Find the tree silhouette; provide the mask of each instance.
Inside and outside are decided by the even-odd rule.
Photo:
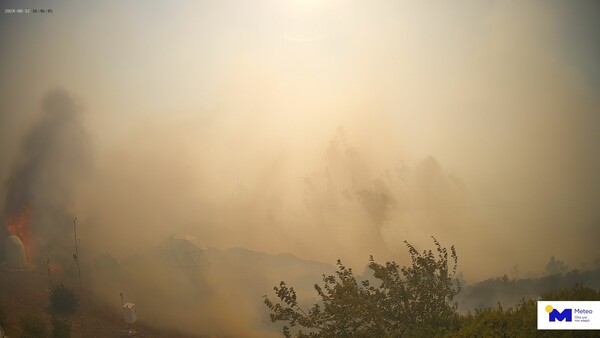
[[[293,336],[300,337],[376,337],[408,335],[420,326],[443,328],[457,323],[456,304],[452,302],[460,287],[455,277],[458,259],[454,245],[449,251],[432,237],[437,251],[427,250],[420,253],[410,244],[405,241],[411,260],[412,265],[400,267],[396,262],[388,262],[383,265],[375,262],[372,256],[368,266],[376,281],[365,280],[358,282],[351,268],[347,267],[337,260],[338,271],[333,275],[323,275],[323,285],[314,284],[320,300],[306,311],[299,304],[295,290],[283,281],[273,289],[281,302],[275,303],[264,295],[264,302],[270,311],[270,317],[273,322],[284,322],[288,324],[282,327],[284,336],[292,337],[292,328],[299,327]]]

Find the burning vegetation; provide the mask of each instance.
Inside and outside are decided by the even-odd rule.
[[[33,252],[34,248],[31,239],[31,231],[30,220],[31,208],[28,204],[26,207],[22,208],[21,212],[20,212],[14,216],[6,218],[5,223],[7,229],[9,234],[19,237],[23,244],[25,251],[27,261],[31,261],[33,257]]]
[[[73,217],[69,210],[74,188],[90,167],[91,155],[89,138],[80,118],[81,109],[66,91],[59,88],[48,92],[42,100],[41,113],[24,137],[4,186],[6,194],[0,216],[6,228],[0,229],[0,256],[4,255],[4,242],[9,235],[17,236],[23,245],[28,263],[40,266],[50,255],[55,264],[67,261],[71,255],[70,242],[70,224]]]

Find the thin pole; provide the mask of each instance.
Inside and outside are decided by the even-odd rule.
[[[77,218],[76,216],[73,222],[74,226],[74,228],[75,246],[76,252],[74,255],[74,259],[76,263],[78,270],[78,275],[81,289],[83,290],[83,287],[81,278],[80,267],[78,249],[78,242],[76,230],[76,222]]]
[[[49,287],[52,288],[51,277],[50,265],[50,261],[48,253],[47,254],[47,269],[48,275]]]

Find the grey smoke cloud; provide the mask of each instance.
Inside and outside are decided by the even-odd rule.
[[[70,238],[70,228],[73,217],[69,210],[74,198],[73,191],[89,173],[93,156],[90,138],[81,121],[81,108],[77,106],[69,93],[62,89],[54,89],[47,92],[41,101],[41,110],[33,124],[21,140],[16,140],[14,144],[19,148],[16,158],[9,162],[13,165],[4,185],[4,203],[2,211],[3,220],[15,217],[30,207],[30,218],[28,226],[32,232],[31,245],[40,240],[47,246],[55,245],[62,246],[67,244],[65,238]],[[38,258],[46,256],[50,247],[40,247],[39,243],[35,247]],[[55,254],[66,256],[66,251]]]

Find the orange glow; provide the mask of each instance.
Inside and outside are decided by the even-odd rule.
[[[49,262],[48,264],[48,268],[50,271],[51,272],[62,272],[63,270],[61,265],[57,263],[53,262]]]
[[[20,213],[12,217],[7,218],[5,222],[8,232],[12,235],[19,237],[23,244],[28,261],[30,261],[33,253],[33,246],[31,240],[31,231],[29,221],[31,211],[31,207],[28,205],[22,209]]]

